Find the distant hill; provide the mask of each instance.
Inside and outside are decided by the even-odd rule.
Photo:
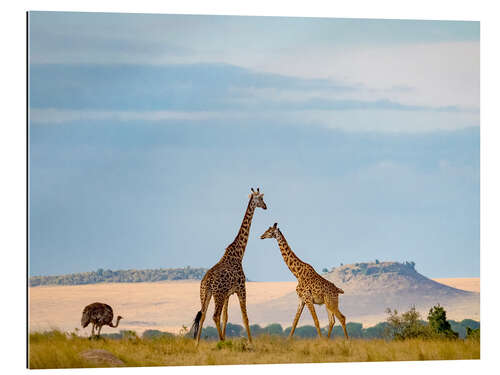
[[[439,303],[455,315],[464,315],[472,318],[479,319],[479,293],[466,291],[450,287],[432,280],[419,273],[415,268],[415,262],[375,262],[371,263],[359,263],[343,265],[321,275],[332,282],[346,292],[339,297],[339,308],[347,316],[351,318],[355,317],[361,321],[371,320],[369,316],[379,321],[383,320],[387,308],[396,309],[400,311],[407,311],[413,304],[419,311],[428,312],[429,308]],[[297,304],[297,294],[293,292],[268,302],[268,309],[255,317],[263,321],[269,321],[270,314],[285,315],[293,314],[293,306]]]
[[[29,285],[33,287],[41,285],[79,285],[84,284],[107,283],[114,282],[119,283],[142,282],[149,282],[173,280],[201,280],[207,270],[206,268],[192,268],[188,266],[184,268],[168,268],[137,270],[133,269],[116,271],[100,269],[96,271],[49,276],[32,276],[29,280]]]
[[[371,263],[358,263],[346,265],[334,268],[323,276],[345,290],[346,294],[367,295],[377,294],[390,292],[392,294],[418,296],[422,298],[426,296],[438,297],[458,297],[469,296],[473,293],[450,287],[432,280],[424,276],[416,271],[414,262],[407,262],[403,263],[395,262],[376,262]]]

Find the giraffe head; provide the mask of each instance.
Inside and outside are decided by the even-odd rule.
[[[268,209],[263,199],[264,194],[263,193],[261,194],[259,189],[258,187],[256,192],[252,187],[251,189],[251,193],[249,196],[250,200],[251,198],[251,203],[250,203],[254,208],[257,207],[263,208],[264,210]]]
[[[269,227],[261,236],[260,238],[262,239],[271,238],[277,238],[279,231],[278,226],[277,228],[277,223],[274,223],[274,225]]]

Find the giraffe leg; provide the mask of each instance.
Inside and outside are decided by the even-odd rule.
[[[337,292],[332,294],[327,294],[325,297],[325,302],[330,322],[328,337],[330,337],[330,332],[332,328],[335,323],[335,316],[337,316],[342,325],[344,330],[344,334],[347,335],[347,332],[345,328],[345,318],[338,309],[338,296]]]
[[[223,334],[222,336],[221,324],[220,320],[222,311],[225,301],[225,297],[221,295],[214,295],[215,309],[213,317],[218,333],[220,341],[224,341]]]
[[[237,294],[239,299],[241,312],[242,312],[242,317],[246,330],[249,341],[252,343],[252,338],[250,329],[249,324],[246,307],[246,289],[243,287]]]
[[[313,318],[318,334],[319,337],[322,337],[318,319],[316,314],[312,300],[308,299],[306,302],[307,305]]]
[[[293,335],[296,327],[298,323],[300,317],[302,313],[305,304],[301,299],[300,301],[297,310],[292,326],[290,333],[288,337],[289,338],[291,338]]]
[[[201,310],[202,314],[200,319],[199,326],[196,338],[196,347],[198,347],[200,339],[202,328],[206,315],[206,311],[207,311],[212,294],[210,293],[206,293],[203,298]]]
[[[330,338],[332,330],[333,327],[335,323],[335,319],[334,314],[331,310],[329,310],[327,306],[327,312],[329,320],[329,326],[328,333],[327,337]]]
[[[335,315],[339,320],[342,326],[344,333],[346,339],[348,339],[348,333],[347,333],[345,321],[346,321],[345,317],[337,308],[334,312]]]
[[[222,315],[222,334],[223,340],[225,340],[226,328],[227,323],[228,319],[228,306],[229,296],[228,296],[225,301],[223,308]]]

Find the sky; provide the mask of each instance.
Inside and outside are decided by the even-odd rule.
[[[258,238],[275,221],[298,256],[319,270],[349,263],[378,260],[415,261],[417,270],[429,277],[479,277],[479,22],[423,21],[89,13],[29,12],[29,275],[46,275],[106,269],[185,267],[210,267],[217,262],[240,228],[251,187],[260,187],[269,210],[255,212],[243,264],[247,278],[257,281],[293,280],[275,242]]]

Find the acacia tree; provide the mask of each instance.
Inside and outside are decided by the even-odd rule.
[[[421,337],[428,337],[430,336],[428,327],[420,319],[420,314],[413,305],[410,310],[399,315],[397,310],[386,309],[386,313],[390,315],[387,319],[388,327],[388,336],[399,340]]]
[[[429,312],[428,317],[429,324],[432,331],[437,334],[449,338],[458,338],[458,333],[452,330],[451,326],[446,317],[446,312],[443,307],[438,304],[432,307]]]

